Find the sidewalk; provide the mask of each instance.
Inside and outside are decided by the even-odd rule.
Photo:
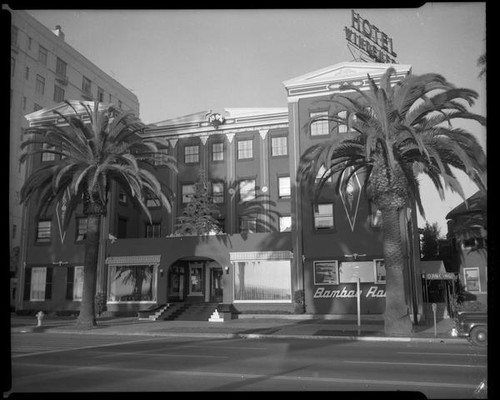
[[[83,334],[164,336],[223,338],[284,338],[346,340],[369,341],[401,341],[405,342],[416,341],[451,343],[463,343],[467,339],[451,337],[450,331],[454,326],[454,320],[446,319],[437,322],[435,334],[433,325],[420,325],[414,326],[414,333],[408,337],[386,337],[383,330],[383,321],[379,318],[364,319],[358,329],[356,317],[345,316],[341,319],[323,319],[312,316],[282,315],[246,315],[242,318],[221,322],[197,321],[158,321],[140,320],[136,317],[120,318],[98,318],[98,327],[90,330],[80,330],[75,328],[75,318],[49,317],[44,318],[42,327],[37,327],[37,321],[35,317],[18,316],[12,315],[11,320],[11,333],[41,332]]]

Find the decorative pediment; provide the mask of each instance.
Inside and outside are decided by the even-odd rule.
[[[283,82],[287,90],[289,97],[293,96],[306,97],[327,93],[340,89],[344,83],[353,83],[363,87],[367,82],[368,75],[373,78],[380,78],[390,66],[396,70],[396,76],[402,77],[410,73],[411,69],[411,65],[403,64],[369,63],[361,62],[343,62],[293,78]]]

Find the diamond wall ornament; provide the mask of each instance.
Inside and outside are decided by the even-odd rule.
[[[63,229],[63,222],[64,220],[68,202],[70,197],[70,193],[69,188],[67,188],[61,200],[61,201],[56,204],[56,214],[58,225],[61,242],[62,244],[64,241],[66,233]]]
[[[361,196],[361,192],[362,186],[358,176],[356,172],[351,175],[354,167],[350,167],[343,171],[341,178],[341,183],[340,196],[352,231],[354,231],[355,224]],[[346,181],[350,175],[350,179],[346,182]]]

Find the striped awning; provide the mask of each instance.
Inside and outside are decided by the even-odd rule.
[[[120,256],[108,257],[106,260],[106,264],[111,265],[146,265],[159,264],[160,262],[161,255],[141,255],[137,256]]]
[[[230,262],[237,261],[245,261],[268,260],[288,260],[293,258],[293,253],[290,251],[254,251],[250,252],[230,252]]]

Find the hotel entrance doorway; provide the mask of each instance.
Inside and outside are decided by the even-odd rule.
[[[216,261],[209,259],[205,259],[197,258],[195,259],[183,259],[179,260],[170,266],[169,271],[167,285],[167,297],[169,302],[222,302],[223,292],[223,281],[222,283],[223,272],[222,267]]]

